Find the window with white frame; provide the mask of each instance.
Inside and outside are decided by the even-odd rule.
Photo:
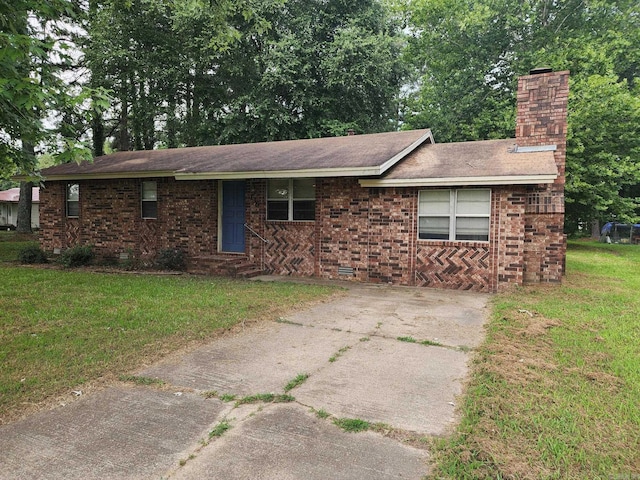
[[[75,183],[68,183],[66,190],[66,213],[67,217],[79,217],[79,184]]]
[[[142,181],[142,217],[150,219],[156,219],[158,210],[157,201],[157,182],[153,181]]]
[[[451,190],[425,190],[419,192],[418,223],[418,234],[420,239],[457,241],[489,241],[489,233],[491,202],[491,189],[453,189]]]
[[[269,179],[267,183],[267,220],[298,221],[313,221],[315,218],[315,180],[308,178],[295,178],[293,179]]]

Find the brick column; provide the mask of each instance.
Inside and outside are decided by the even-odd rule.
[[[558,171],[558,177],[553,184],[532,187],[527,191],[525,213],[524,283],[548,282],[559,282],[564,272],[566,245],[566,237],[563,232],[564,222],[564,199],[567,117],[567,107],[569,88],[569,71],[553,72],[546,70],[540,70],[519,79],[517,101],[518,107],[516,129],[516,141],[519,146],[537,146],[556,145],[554,156]]]

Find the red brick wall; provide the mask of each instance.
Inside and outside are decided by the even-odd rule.
[[[316,226],[315,222],[304,221],[300,222],[266,221],[266,180],[248,180],[247,185],[247,225],[255,232],[247,231],[247,253],[254,263],[261,266],[266,273],[282,275],[303,276],[313,276],[315,272],[315,234]]]
[[[162,179],[158,184],[158,221],[145,221],[156,224],[156,235],[159,248],[180,248],[186,251],[190,256],[205,255],[210,255],[216,252],[218,236],[217,222],[218,216],[218,195],[217,182],[212,180],[192,181],[176,181],[172,179]]]
[[[490,242],[446,242],[417,240],[417,201],[419,188],[361,188],[356,179],[317,179],[316,222],[266,222],[266,180],[247,181],[247,223],[256,233],[247,232],[247,256],[267,272],[276,274],[351,279],[363,281],[486,291],[495,291],[523,281],[524,224],[526,191],[505,187],[493,189]],[[123,180],[80,182],[80,219],[69,219],[64,216],[65,182],[48,182],[42,201],[42,244],[45,249],[68,248],[76,244],[93,243],[101,256],[114,256],[129,250],[141,258],[151,258],[162,248],[182,248],[192,257],[217,254],[218,183],[213,181],[179,181],[158,178],[158,219],[141,219],[140,182],[136,180]],[[354,268],[354,276],[338,275],[338,267]]]
[[[494,247],[496,290],[504,290],[510,286],[523,284],[524,264],[523,258],[524,250],[524,226],[526,193],[524,188],[501,187],[493,190],[492,227],[491,242]]]
[[[313,276],[315,269],[315,252],[314,239],[315,222],[267,222],[265,228],[265,237],[270,242],[266,244],[265,261],[265,270],[269,273],[281,275],[306,276]]]
[[[65,244],[65,238],[64,234],[65,226],[65,186],[64,182],[47,182],[46,188],[40,188],[40,224],[39,237],[42,248],[47,251],[54,251],[54,249],[62,249]]]
[[[316,185],[316,217],[318,224],[317,232],[318,238],[318,275],[328,278],[339,278],[338,267],[350,267],[354,269],[354,278],[361,281],[368,281],[368,259],[369,225],[368,221],[369,201],[369,191],[359,186],[357,179],[349,178],[331,178],[327,179],[319,179]]]
[[[217,194],[214,181],[178,182],[172,179],[148,179],[158,181],[158,219],[141,219],[141,180],[119,180],[80,181],[80,213],[78,218],[67,218],[65,212],[66,182],[47,182],[41,202],[41,243],[44,250],[52,251],[57,248],[64,250],[78,244],[93,244],[99,256],[110,257],[129,252],[142,259],[153,257],[160,250],[166,248],[182,248],[191,256],[213,253],[217,242]]]
[[[416,225],[417,211],[417,190],[413,188],[394,188],[378,189],[370,188],[369,193],[369,210],[368,214],[369,232],[369,274],[368,281],[409,285],[414,283],[414,273],[416,261],[416,247],[417,229]]]

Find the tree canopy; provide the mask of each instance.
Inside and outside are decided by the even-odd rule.
[[[640,111],[640,5],[634,0],[352,0],[0,0],[0,177],[38,170],[33,153],[42,153],[49,144],[60,162],[86,158],[89,134],[94,155],[101,155],[104,148],[123,150],[249,142],[341,135],[349,129],[362,133],[408,128],[431,128],[438,142],[513,137],[517,77],[540,65],[571,72],[566,197],[567,227],[570,232],[593,220],[638,220],[640,190]]]
[[[62,74],[72,63],[71,50],[75,42],[74,22],[80,12],[77,2],[69,0],[0,0],[0,174],[13,174],[17,170],[25,174],[31,174],[38,170],[33,151],[35,147],[49,144],[66,159],[91,154],[80,142],[80,133],[73,131],[71,123],[52,119],[42,122],[51,112],[64,113],[59,118],[66,121],[74,115],[81,115],[85,101],[91,94],[69,79],[65,79]],[[98,101],[104,103],[104,95]]]
[[[399,29],[377,0],[346,2],[339,0],[273,0],[229,2],[154,0],[107,0],[93,2],[88,21],[86,54],[94,85],[112,88],[114,100],[112,108],[99,119],[101,135],[94,141],[98,152],[105,138],[113,138],[113,147],[119,150],[278,140],[342,134],[349,128],[364,132],[389,130],[397,127],[397,97],[403,80],[402,41]]]
[[[405,128],[432,127],[437,141],[460,141],[513,136],[517,77],[537,66],[549,66],[556,70],[571,70],[566,198],[567,230],[572,231],[593,220],[631,220],[640,214],[637,187],[640,183],[639,117],[640,33],[640,6],[637,1],[569,0],[561,2],[550,0],[408,0],[395,5],[404,11],[412,34],[406,57],[419,74],[418,87],[409,103]]]

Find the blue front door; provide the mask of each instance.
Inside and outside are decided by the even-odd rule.
[[[245,253],[245,181],[223,181],[222,186],[222,251],[227,252],[236,252]]]

